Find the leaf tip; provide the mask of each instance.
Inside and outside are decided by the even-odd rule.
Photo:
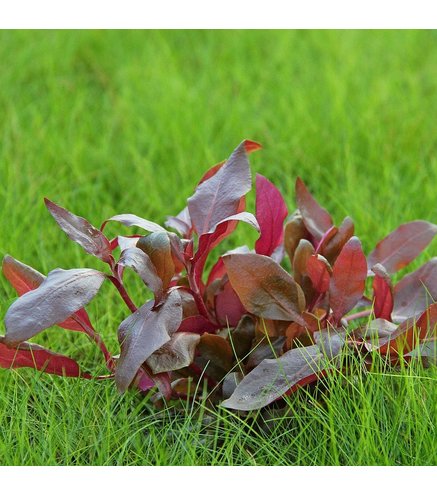
[[[259,143],[251,140],[245,139],[243,142],[244,150],[245,148],[246,153],[250,153],[262,149],[262,145]]]

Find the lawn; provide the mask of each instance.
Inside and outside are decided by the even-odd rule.
[[[263,143],[264,150],[251,155],[252,170],[262,173],[280,187],[292,212],[294,180],[299,174],[338,223],[347,215],[352,216],[366,252],[400,223],[420,218],[437,223],[437,143],[434,132],[437,109],[437,31],[5,31],[0,32],[0,191],[2,210],[0,221],[0,255],[7,253],[45,273],[54,268],[102,267],[98,260],[88,256],[59,230],[43,204],[44,195],[97,224],[117,213],[133,213],[160,223],[183,208],[198,179],[207,168],[226,157],[245,137]],[[185,412],[154,410],[148,401],[132,392],[120,397],[112,383],[80,381],[42,375],[30,370],[0,370],[0,464],[163,465],[210,464],[215,465],[436,464],[437,370],[413,365],[391,375],[381,368],[369,375],[358,373],[356,379],[340,376],[330,377],[318,396],[302,390],[290,399],[286,416],[252,421],[222,410],[211,411],[205,403],[187,407]],[[92,321],[117,354],[116,329],[127,314],[115,290],[108,285],[90,306]],[[76,358],[88,370],[100,372],[94,363],[95,351],[84,336],[55,327],[34,340]],[[231,248],[255,239],[249,228],[241,226],[225,245]],[[0,278],[1,317],[16,295],[3,277]],[[437,253],[436,240],[412,266],[418,266]],[[114,231],[133,232],[125,227],[109,226]],[[138,284],[134,299],[140,297]]]

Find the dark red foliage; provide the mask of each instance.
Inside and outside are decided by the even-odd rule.
[[[5,316],[6,335],[0,337],[0,368],[28,367],[61,376],[91,379],[93,374],[81,371],[77,361],[26,341],[53,325],[86,334],[101,350],[105,363],[121,392],[132,386],[143,393],[156,388],[155,402],[192,398],[207,387],[210,399],[218,402],[224,397],[223,406],[247,411],[260,408],[338,369],[340,352],[363,354],[367,364],[375,351],[396,365],[420,344],[436,338],[437,312],[437,258],[432,259],[394,285],[389,276],[413,261],[437,234],[437,225],[419,220],[402,225],[378,243],[367,259],[349,216],[336,226],[331,215],[320,205],[300,178],[296,182],[296,211],[287,219],[288,210],[280,191],[266,178],[258,174],[255,181],[256,197],[256,215],[246,212],[246,196],[253,185],[247,154],[260,149],[260,144],[246,140],[239,145],[227,160],[212,167],[202,176],[186,207],[177,215],[167,217],[166,227],[132,214],[113,215],[98,228],[46,198],[46,207],[63,231],[86,251],[106,264],[106,271],[87,269],[54,270],[46,276],[6,254],[3,261],[3,273],[20,296],[10,307]],[[85,307],[98,292],[106,279],[113,284],[129,312],[117,328],[121,355],[113,357],[92,324]],[[253,248],[243,245],[212,260],[216,248],[231,235],[242,221],[259,233]],[[129,295],[123,276],[126,269],[134,271],[145,286],[144,298],[138,308]],[[118,236],[110,240],[102,232],[109,221],[145,230],[145,235]],[[285,253],[289,257],[290,273],[280,265]]]

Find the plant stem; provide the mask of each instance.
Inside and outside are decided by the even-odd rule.
[[[347,321],[350,321],[361,318],[367,317],[371,315],[372,314],[372,310],[366,310],[359,312],[345,317],[346,322]]]
[[[132,313],[138,310],[137,309],[137,308],[129,296],[124,287],[121,281],[115,276],[109,276],[109,278],[114,285],[116,287],[122,298]]]
[[[98,346],[105,358],[106,364],[109,370],[112,371],[115,369],[115,363],[111,355],[106,347],[102,338],[97,332],[79,317],[73,314],[72,319],[75,321],[82,327],[84,331],[93,342]]]

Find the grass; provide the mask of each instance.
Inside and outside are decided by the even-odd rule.
[[[432,31],[148,31],[17,31],[0,31],[0,196],[0,254],[7,252],[45,273],[56,267],[102,267],[62,234],[44,208],[44,195],[97,224],[115,213],[130,212],[158,222],[181,209],[204,169],[224,158],[244,137],[260,141],[266,148],[251,157],[252,167],[278,184],[293,209],[293,183],[300,174],[338,222],[350,214],[366,251],[400,223],[418,218],[437,222],[435,116],[437,109],[437,33]],[[304,391],[291,398],[288,415],[269,421],[269,428],[251,426],[250,421],[223,411],[213,413],[201,404],[185,415],[153,410],[148,401],[131,394],[119,398],[111,383],[90,383],[39,375],[29,370],[14,372],[0,369],[0,464],[368,464],[435,464],[436,370],[414,366],[389,375],[380,371],[353,379],[336,376],[327,381],[328,394],[323,406]],[[89,307],[93,321],[116,353],[116,328],[127,313],[109,284]],[[97,372],[90,344],[83,336],[53,328],[35,340],[78,359],[85,367]],[[2,316],[15,296],[3,277],[0,281],[0,308]],[[251,232],[241,225],[228,245],[246,244]],[[413,268],[437,252],[435,241]],[[114,225],[111,231],[130,231]],[[141,300],[138,286],[133,299]]]

